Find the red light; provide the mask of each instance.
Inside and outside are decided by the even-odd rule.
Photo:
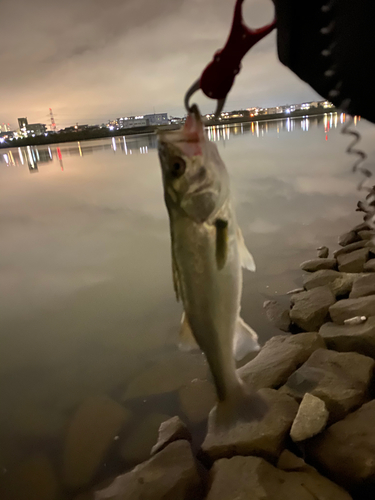
[[[328,134],[326,134],[325,139],[327,142],[328,140]]]
[[[61,151],[59,147],[57,147],[57,151],[58,159],[61,160],[62,160],[62,156]]]

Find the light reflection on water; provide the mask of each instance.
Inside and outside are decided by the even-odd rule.
[[[0,286],[1,304],[0,327],[1,346],[0,353],[0,467],[11,470],[37,450],[50,456],[59,473],[65,429],[76,407],[89,395],[104,393],[120,401],[129,381],[157,360],[175,356],[181,310],[174,298],[171,274],[169,229],[163,198],[155,135],[139,135],[45,146],[0,150]],[[321,245],[336,246],[337,235],[360,221],[360,216],[354,212],[358,196],[355,177],[350,171],[352,161],[344,152],[349,139],[340,135],[340,128],[345,119],[344,115],[328,114],[323,116],[207,128],[210,139],[216,142],[229,171],[240,225],[257,265],[257,273],[244,273],[242,316],[258,332],[262,342],[278,332],[269,326],[262,310],[262,301],[282,295],[301,284],[300,261],[315,257],[315,248]],[[154,398],[150,397],[123,403],[133,412],[132,426],[145,414],[155,411],[172,415],[178,413],[186,420],[175,393]],[[374,154],[371,126],[358,120],[357,126],[363,137],[363,147],[370,156]],[[128,465],[114,460],[113,471]],[[197,437],[200,430],[191,425]]]

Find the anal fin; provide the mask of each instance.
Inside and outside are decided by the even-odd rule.
[[[181,322],[179,338],[179,349],[182,351],[188,352],[197,350],[201,350],[200,349],[195,339],[188,321],[185,312],[184,312],[181,319]]]
[[[233,342],[233,346],[234,356],[237,361],[241,360],[248,354],[252,352],[257,352],[260,350],[260,346],[258,342],[258,336],[254,330],[250,326],[246,324],[240,316],[238,316]]]

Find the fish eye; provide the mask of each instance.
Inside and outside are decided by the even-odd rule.
[[[184,173],[186,168],[186,164],[184,160],[182,158],[178,157],[173,157],[171,163],[170,171],[173,177],[177,178],[181,177]]]

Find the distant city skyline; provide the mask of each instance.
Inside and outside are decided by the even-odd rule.
[[[77,122],[91,124],[104,122],[110,117],[147,114],[155,111],[181,116],[183,112],[183,97],[187,89],[210,61],[215,51],[223,46],[230,28],[235,0],[125,0],[113,0],[104,4],[101,0],[68,0],[58,3],[44,0],[22,3],[22,10],[17,2],[6,2],[2,5],[0,20],[0,65],[5,69],[0,80],[1,112],[0,121],[15,126],[17,117],[27,115],[36,123],[49,123],[49,108],[53,109],[58,128],[63,128]],[[226,110],[257,106],[270,107],[280,104],[315,100],[321,98],[279,62],[276,49],[276,34],[274,31],[252,49],[243,61],[243,67],[228,98]],[[273,3],[262,0],[246,0],[244,4],[245,22],[254,27],[267,23],[273,16]],[[197,94],[202,113],[214,112],[215,103]],[[15,19],[17,30],[12,25],[10,19]]]

